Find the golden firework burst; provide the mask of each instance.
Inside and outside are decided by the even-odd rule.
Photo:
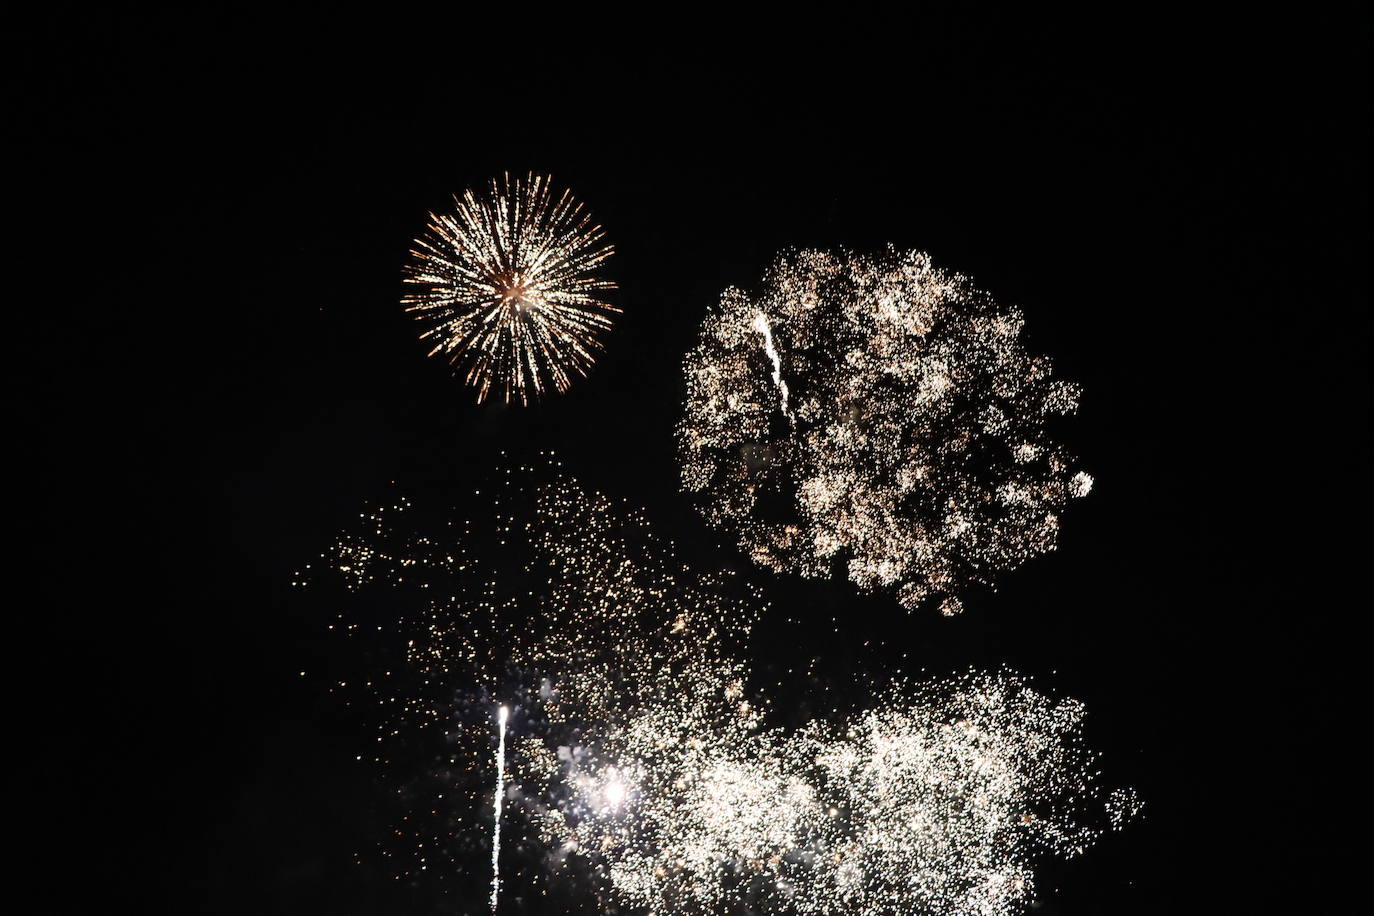
[[[602,291],[616,288],[613,282],[595,276],[596,269],[614,252],[601,228],[567,190],[554,194],[551,177],[531,174],[524,179],[492,179],[484,196],[469,190],[455,197],[452,212],[430,214],[426,230],[415,242],[403,278],[413,289],[402,298],[407,311],[427,325],[420,338],[434,343],[429,355],[445,354],[456,373],[477,390],[479,403],[498,391],[506,402],[529,403],[551,386],[561,393],[589,370],[618,309],[599,298]]]

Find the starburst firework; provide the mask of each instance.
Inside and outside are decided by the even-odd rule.
[[[420,337],[434,343],[430,355],[442,354],[477,392],[479,402],[498,392],[506,402],[528,403],[550,387],[565,392],[575,376],[586,375],[618,309],[598,297],[616,285],[593,274],[613,252],[601,229],[566,190],[555,197],[550,178],[532,174],[524,179],[492,179],[485,197],[468,190],[455,198],[453,211],[430,215],[425,233],[415,241],[403,278],[413,288],[403,299],[406,310],[428,325]]]
[[[968,583],[991,584],[994,575],[1053,548],[1065,503],[1087,492],[1093,481],[1051,436],[1046,420],[1077,409],[1078,387],[1053,378],[1049,361],[1027,351],[1020,338],[1022,316],[973,288],[966,278],[934,268],[927,254],[890,249],[871,257],[848,252],[800,251],[779,256],[755,296],[729,288],[704,322],[698,344],[686,357],[687,404],[678,432],[683,482],[709,523],[733,535],[757,564],[817,578],[840,568],[860,589],[893,591],[907,609],[933,598],[947,614],[961,609],[960,594]]]

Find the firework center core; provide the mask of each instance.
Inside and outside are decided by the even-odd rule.
[[[516,312],[522,312],[542,306],[543,299],[537,286],[529,283],[517,273],[498,276],[494,283],[503,303]]]

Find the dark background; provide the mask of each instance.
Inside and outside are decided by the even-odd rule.
[[[290,575],[395,479],[417,500],[443,504],[498,456],[552,447],[584,483],[635,503],[700,562],[739,566],[769,590],[779,632],[758,640],[761,678],[797,658],[819,657],[835,681],[901,656],[935,672],[1006,664],[1089,706],[1088,744],[1101,750],[1108,783],[1136,785],[1147,804],[1143,819],[1070,863],[1045,863],[1040,913],[1178,913],[1311,888],[1322,852],[1297,829],[1308,792],[1294,773],[1251,789],[1259,771],[1287,767],[1302,711],[1289,686],[1310,676],[1317,640],[1251,593],[1301,597],[1322,573],[1302,573],[1295,549],[1255,574],[1249,541],[1293,538],[1276,519],[1293,476],[1279,453],[1309,449],[1298,377],[1349,390],[1365,371],[1336,355],[1309,371],[1295,361],[1349,335],[1356,294],[1329,281],[1354,260],[1358,235],[1341,228],[1369,205],[1360,150],[1370,113],[1353,88],[1368,24],[1333,15],[1298,21],[1202,21],[1156,12],[1120,22],[1032,19],[980,23],[767,24],[756,32],[728,19],[595,26],[588,38],[563,21],[423,19],[387,26],[326,17],[246,22],[215,14],[185,21],[63,16],[9,31],[11,188],[20,226],[11,342],[23,378],[12,387],[20,528],[12,635],[18,799],[27,812],[21,884],[43,901],[32,912],[423,914],[482,910],[353,861],[383,823],[370,773],[354,763],[359,731],[309,677],[330,611],[289,590]],[[1060,549],[971,596],[964,616],[905,615],[889,601],[753,572],[699,524],[679,491],[671,434],[682,396],[681,361],[704,310],[728,284],[749,286],[782,246],[873,246],[916,246],[1026,313],[1029,343],[1087,392],[1064,436],[1098,483],[1066,516]],[[400,265],[428,210],[498,172],[548,171],[588,203],[618,249],[609,269],[624,313],[591,377],[533,409],[484,408],[425,351],[398,305]],[[1263,851],[1236,864],[1246,834],[1263,837]]]

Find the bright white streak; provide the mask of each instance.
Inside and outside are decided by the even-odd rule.
[[[503,705],[498,709],[499,736],[498,740],[496,789],[494,799],[494,829],[492,849],[492,861],[493,875],[490,902],[493,913],[496,911],[500,886],[499,867],[500,831],[502,807],[504,792],[505,746],[505,734],[509,708]]]
[[[771,331],[771,327],[764,312],[760,312],[755,316],[754,327],[764,338],[764,348],[772,363],[772,377],[775,385],[779,391],[782,411],[790,423],[794,423],[794,418],[789,406],[789,392],[786,383],[782,378],[780,356],[775,347]]]

